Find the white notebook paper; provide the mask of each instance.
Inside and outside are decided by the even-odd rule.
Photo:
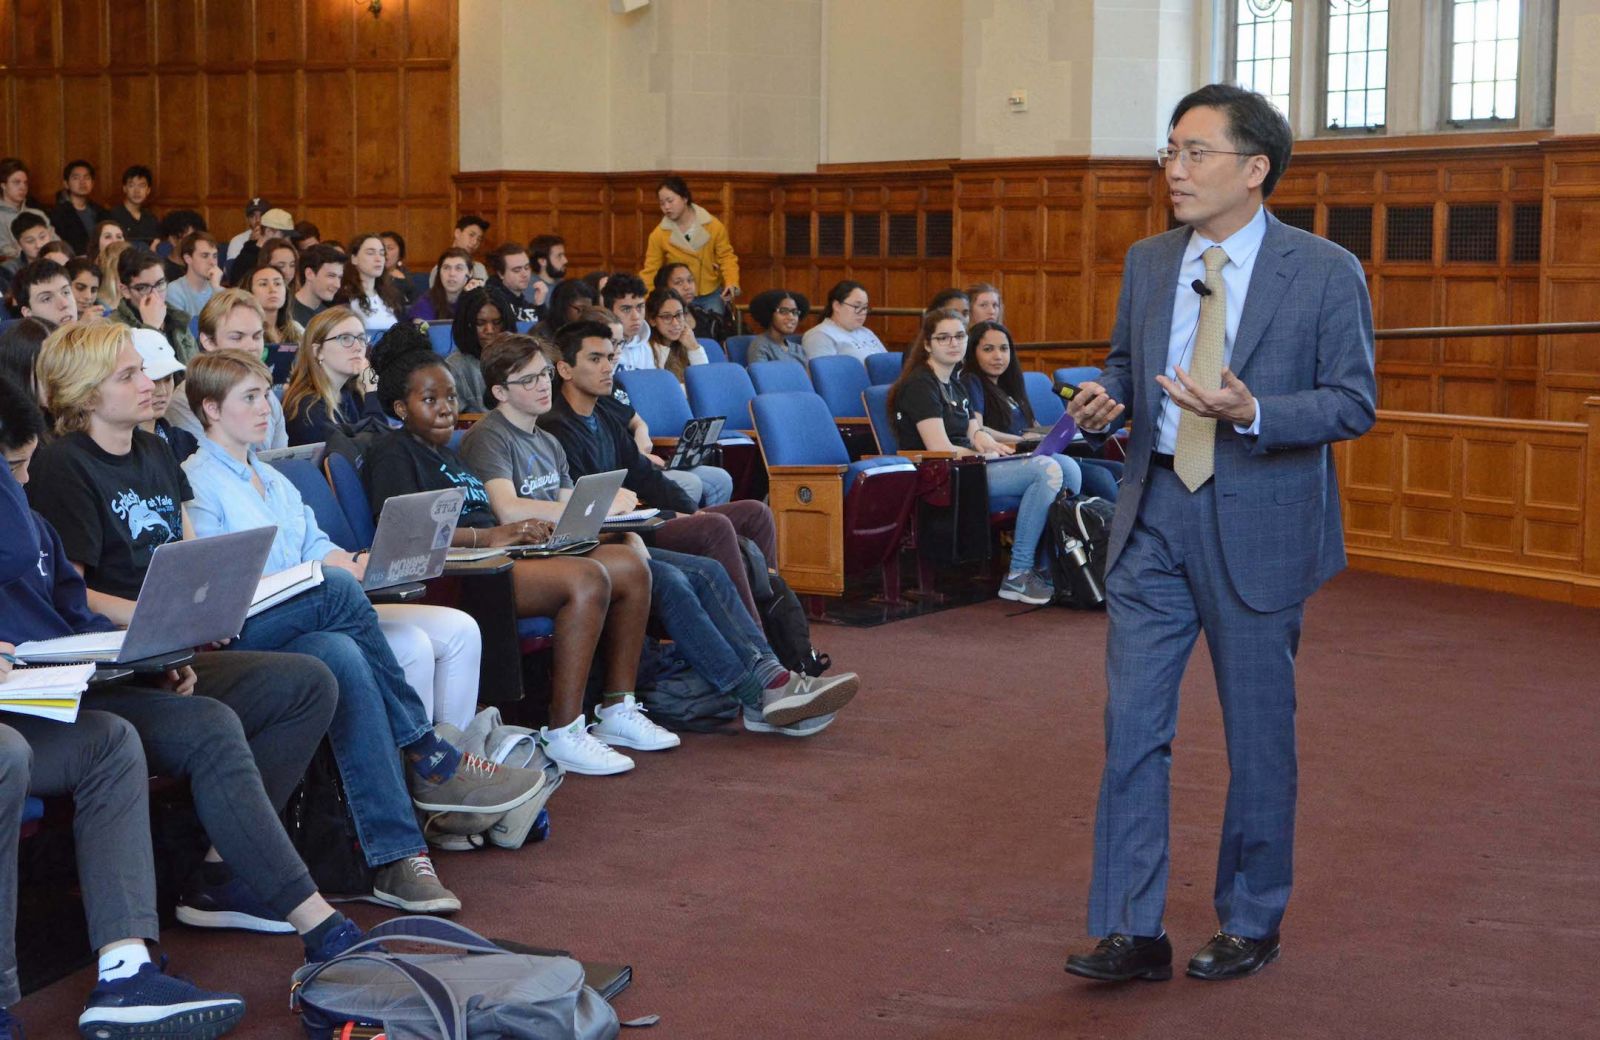
[[[0,710],[37,716],[63,722],[74,722],[77,716],[82,695],[95,671],[94,663],[18,668],[12,670],[0,686]]]

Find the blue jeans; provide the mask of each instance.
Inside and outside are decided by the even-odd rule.
[[[1076,495],[1082,488],[1082,475],[1077,463],[1068,457],[1055,456],[993,461],[988,464],[986,472],[990,500],[1020,496],[1010,566],[1012,572],[1029,570],[1034,567],[1037,546],[1044,531],[1050,506],[1064,487]]]
[[[426,845],[415,818],[399,749],[421,739],[432,728],[419,697],[410,687],[378,625],[375,612],[352,574],[336,568],[325,568],[323,584],[250,619],[235,644],[243,649],[288,651],[310,655],[324,662],[337,679],[340,697],[327,733],[345,786],[357,834],[368,865],[378,866],[425,852]]]
[[[733,491],[733,480],[729,472],[719,467],[703,465],[685,470],[663,470],[662,474],[685,491],[700,507],[724,504],[730,501]]]
[[[728,313],[726,303],[721,294],[721,288],[711,292],[696,296],[692,303],[696,306],[706,310],[726,315]]]
[[[652,580],[652,611],[695,672],[721,692],[731,693],[753,674],[756,663],[775,654],[754,622],[725,570],[711,559],[654,548],[649,549]]]
[[[1075,458],[1082,473],[1082,494],[1099,497],[1113,503],[1117,500],[1123,464],[1116,461],[1103,459]]]

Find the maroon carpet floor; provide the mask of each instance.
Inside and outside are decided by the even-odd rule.
[[[830,731],[810,741],[699,735],[620,778],[571,777],[552,803],[553,840],[536,848],[439,856],[441,874],[466,902],[460,921],[482,931],[634,964],[638,982],[618,1000],[623,1017],[659,1012],[662,1023],[643,1037],[726,1038],[1455,1037],[1595,1036],[1594,943],[1600,936],[1599,724],[1593,701],[1595,612],[1364,574],[1344,574],[1311,601],[1300,660],[1301,789],[1296,889],[1283,930],[1284,957],[1257,978],[1219,985],[1185,979],[1107,987],[1063,975],[1064,954],[1089,944],[1083,934],[1094,798],[1101,761],[1104,617],[1048,610],[1014,618],[997,602],[872,629],[817,628],[821,647],[864,677],[864,692]],[[1168,928],[1181,959],[1215,930],[1210,894],[1227,769],[1213,682],[1202,646],[1191,665],[1174,758],[1174,825]],[[299,944],[290,939],[174,930],[165,939],[176,968],[211,986],[244,991],[251,1006],[240,1037],[299,1037],[285,999]],[[20,1005],[32,1036],[64,1036],[92,979],[85,971]],[[378,908],[357,908],[363,924],[381,918]]]

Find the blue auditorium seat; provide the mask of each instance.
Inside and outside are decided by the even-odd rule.
[[[1052,425],[1064,414],[1065,407],[1060,397],[1053,390],[1050,378],[1039,372],[1023,372],[1026,394],[1037,424]]]
[[[888,411],[887,399],[890,385],[874,385],[866,388],[862,393],[863,405],[868,417],[880,452],[884,454],[896,454],[899,450],[897,440]]]
[[[903,368],[904,352],[884,352],[886,353],[868,355],[865,360],[869,381],[875,385],[883,385],[892,384],[898,377]]]
[[[451,321],[444,321],[430,322],[428,326],[428,335],[435,352],[441,356],[445,356],[453,352],[453,327]]]
[[[680,436],[685,425],[693,416],[683,387],[671,373],[661,369],[636,369],[616,372],[615,378],[628,397],[631,405],[643,420],[653,436],[675,438]],[[691,370],[712,366],[691,366]]]
[[[783,392],[815,393],[805,366],[793,360],[755,362],[748,367],[750,379],[758,395]]]
[[[748,354],[750,346],[756,337],[753,335],[744,334],[729,337],[725,342],[724,346],[729,360],[740,365],[748,365]]]
[[[705,351],[709,363],[726,363],[729,359],[722,345],[713,339],[705,338],[697,338],[697,342]]]
[[[858,358],[836,355],[827,355],[813,358],[809,367],[812,382],[817,394],[821,396],[834,418],[866,418],[862,402],[862,393],[870,384],[864,364]]]
[[[750,430],[749,402],[756,394],[747,371],[741,366],[730,363],[691,366],[685,373],[685,383],[691,410],[696,417],[725,416],[729,429]]]

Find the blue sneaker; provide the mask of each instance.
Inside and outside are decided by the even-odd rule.
[[[324,939],[317,949],[313,950],[308,949],[306,955],[306,963],[318,963],[332,959],[362,940],[366,935],[355,923],[347,918],[344,922]]]
[[[211,1040],[229,1032],[243,1016],[246,1002],[238,994],[206,992],[180,977],[164,973],[165,957],[160,967],[147,962],[131,977],[97,983],[78,1022],[80,1034],[87,1040],[112,1040],[166,1037],[185,1040]]]
[[[185,892],[180,896],[176,909],[176,917],[181,923],[194,927],[218,929],[235,929],[261,933],[292,934],[295,930],[293,926],[259,901],[245,883],[236,876],[219,885],[206,885],[197,871]]]
[[[25,1040],[21,1022],[16,1018],[5,1008],[0,1008],[0,1040]]]

